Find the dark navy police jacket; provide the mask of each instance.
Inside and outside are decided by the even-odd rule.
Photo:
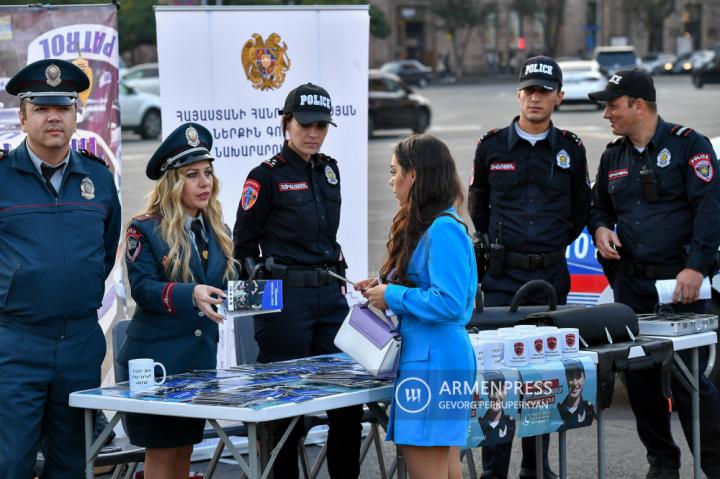
[[[114,264],[118,247],[121,217],[120,206],[113,176],[105,164],[72,150],[57,199],[50,191],[31,160],[25,142],[0,160],[0,324],[52,337],[68,336],[87,325],[86,321],[97,321],[97,310],[101,307],[104,291],[104,283]]]

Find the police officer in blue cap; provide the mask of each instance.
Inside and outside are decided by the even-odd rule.
[[[97,320],[97,311],[102,305],[104,282],[114,265],[120,230],[120,206],[113,176],[103,160],[69,149],[70,139],[76,129],[77,97],[90,86],[87,76],[72,63],[55,59],[33,62],[15,74],[6,85],[6,92],[20,98],[19,120],[27,138],[16,149],[0,154],[0,376],[2,380],[0,393],[0,478],[31,478],[41,438],[45,463],[42,478],[76,478],[82,476],[84,468],[83,410],[69,407],[68,396],[71,392],[100,386],[100,365],[106,353],[104,334]]]
[[[233,256],[233,245],[223,221],[218,195],[220,186],[211,163],[212,134],[198,123],[185,123],[176,128],[163,142],[148,162],[146,173],[149,178],[157,181],[142,212],[135,217],[127,229],[125,257],[131,292],[137,306],[124,343],[119,353],[119,361],[125,364],[132,359],[151,358],[163,364],[168,374],[175,374],[194,369],[214,369],[216,365],[218,325],[225,318],[214,310],[214,305],[222,303],[224,283],[236,277]],[[144,469],[146,477],[188,478],[193,444],[201,442],[205,420],[197,419],[129,414],[126,423],[128,435],[132,443],[146,448]]]

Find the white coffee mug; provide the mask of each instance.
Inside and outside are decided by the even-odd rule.
[[[497,338],[482,339],[481,345],[483,352],[483,358],[484,362],[483,367],[484,370],[496,370],[501,368],[503,364],[504,350],[504,345],[502,339]]]
[[[528,362],[531,364],[537,364],[545,362],[545,353],[544,334],[536,329],[532,330],[525,330],[521,332],[527,336],[529,349],[528,354]]]
[[[557,331],[560,338],[560,343],[563,357],[570,357],[577,356],[579,352],[579,330],[576,328],[561,328]]]
[[[129,378],[129,388],[131,392],[139,392],[144,391],[153,387],[164,383],[167,376],[166,370],[163,364],[148,358],[132,359],[128,362]],[[158,381],[154,376],[155,367],[160,367],[162,371],[162,378]]]
[[[529,346],[529,339],[526,335],[518,334],[513,335],[508,335],[503,337],[504,349],[504,364],[509,367],[513,367],[524,366],[528,364]]]
[[[543,336],[545,348],[545,354],[546,360],[558,360],[562,358],[562,347],[558,328],[553,329],[541,330]]]

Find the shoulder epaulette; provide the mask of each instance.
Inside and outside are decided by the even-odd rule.
[[[8,150],[0,149],[0,161],[1,161],[7,157],[9,153],[9,151]]]
[[[320,158],[324,161],[328,162],[332,164],[337,165],[337,160],[327,155],[321,153],[320,156]]]
[[[288,163],[287,162],[287,161],[278,154],[269,159],[262,162],[262,165],[268,168],[273,168],[282,166]]]
[[[670,133],[676,136],[684,138],[688,138],[689,136],[694,130],[690,128],[675,124],[670,130]]]
[[[159,215],[146,214],[144,215],[140,215],[133,218],[133,220],[141,222],[159,218]]]
[[[86,157],[93,160],[98,162],[109,168],[109,163],[105,160],[89,152],[88,150],[84,149],[77,150]]]
[[[569,139],[577,145],[578,146],[582,148],[583,144],[581,140],[577,135],[572,132],[568,130],[562,130],[562,136]]]
[[[619,137],[615,139],[608,143],[606,147],[610,147],[615,145],[619,145],[622,142],[623,138],[624,137]]]
[[[499,131],[500,130],[496,128],[488,131],[478,140],[478,143],[481,143],[488,138],[496,135]]]

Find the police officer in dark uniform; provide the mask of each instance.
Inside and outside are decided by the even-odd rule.
[[[120,206],[113,176],[104,160],[68,148],[71,136],[76,131],[77,97],[90,86],[87,76],[74,64],[62,60],[50,59],[31,63],[15,74],[6,85],[6,92],[20,98],[20,123],[27,136],[21,145],[7,154],[0,155],[0,376],[3,382],[0,391],[0,479],[32,478],[38,447],[42,440],[45,463],[42,478],[81,478],[85,467],[83,411],[68,406],[68,395],[74,391],[98,387],[105,350],[105,337],[96,317],[103,298],[105,280],[113,268],[120,234]]]
[[[300,86],[290,92],[281,111],[283,131],[287,136],[282,151],[251,171],[244,185],[234,229],[234,257],[246,266],[246,274],[251,275],[262,267],[266,278],[283,279],[284,311],[255,317],[255,337],[259,347],[258,361],[263,363],[337,352],[333,340],[349,309],[339,282],[324,271],[329,270],[344,275],[345,263],[336,236],[339,223],[341,202],[339,169],[335,160],[319,152],[330,124],[335,125],[331,118],[332,107],[329,94],[321,87],[309,83]],[[329,420],[328,449],[328,470],[332,478],[358,478],[362,406],[354,406],[327,412]],[[273,469],[275,478],[298,478],[297,445],[302,430],[296,427],[277,457]],[[276,439],[284,432],[285,427],[277,427]]]
[[[505,378],[502,372],[490,370],[483,373],[484,378],[488,392],[488,399],[490,406],[484,416],[477,419],[483,433],[483,440],[481,444],[495,445],[503,443],[511,443],[514,437],[516,429],[516,420],[506,415],[504,411],[504,401],[506,397],[506,389]]]
[[[557,407],[558,411],[563,422],[558,431],[588,426],[592,423],[595,414],[593,405],[582,397],[586,376],[584,367],[581,361],[574,358],[562,359],[564,365],[568,389],[568,393],[566,397]]]
[[[713,274],[720,237],[720,194],[715,153],[707,138],[687,127],[666,122],[657,113],[656,94],[652,77],[640,69],[621,70],[610,78],[604,90],[590,94],[590,99],[607,102],[604,112],[613,132],[620,137],[608,145],[603,155],[593,189],[590,228],[612,287],[616,301],[630,306],[638,313],[653,313],[658,302],[654,281],[660,279],[677,279],[672,308],[676,312],[705,312],[707,301],[698,301],[698,293],[703,277]],[[638,433],[648,452],[647,457],[650,464],[649,478],[677,478],[680,464],[680,452],[671,435],[669,410],[661,391],[660,373],[658,369],[626,373],[629,400],[637,420]],[[720,398],[717,389],[706,377],[700,376],[702,468],[709,478],[720,478]],[[672,388],[674,408],[678,411],[686,437],[691,443],[691,395],[673,377]],[[678,352],[685,361],[690,361],[689,352]]]
[[[509,305],[516,291],[529,280],[544,279],[555,287],[560,305],[565,303],[571,285],[564,250],[581,232],[588,220],[590,197],[585,150],[579,138],[571,132],[553,127],[551,113],[562,101],[562,72],[556,62],[547,56],[530,57],[522,66],[519,77],[518,96],[520,103],[520,115],[513,120],[510,126],[488,132],[477,145],[469,191],[469,209],[481,250],[478,258],[481,283],[485,306]],[[511,443],[483,449],[483,478],[506,477],[510,459]],[[534,438],[524,438],[521,478],[535,478]],[[525,304],[547,304],[548,300],[541,291],[527,297]],[[544,441],[544,477],[557,477],[547,463],[548,435]]]

